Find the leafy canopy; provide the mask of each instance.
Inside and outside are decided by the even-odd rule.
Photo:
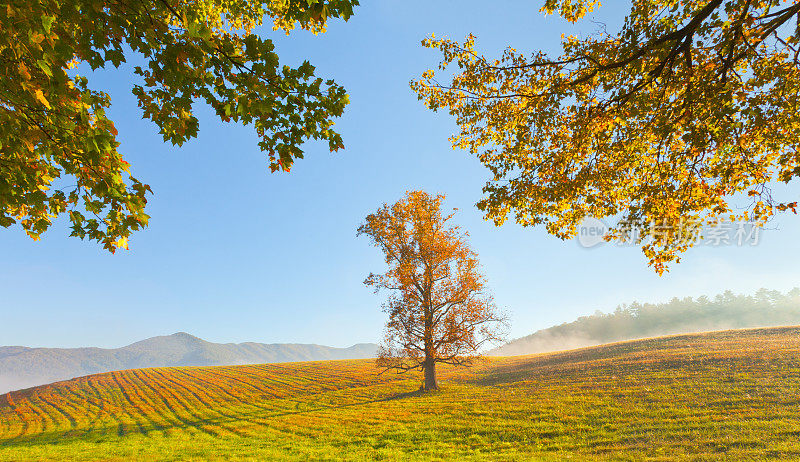
[[[430,37],[422,45],[440,50],[444,56],[438,70],[428,70],[411,86],[432,110],[447,109],[456,119],[461,131],[451,138],[453,145],[477,155],[493,174],[478,207],[499,226],[511,216],[522,225],[544,225],[549,232],[563,239],[572,238],[583,217],[609,218],[615,223],[610,238],[625,238],[632,226],[641,230],[638,240],[651,265],[660,273],[696,241],[703,225],[723,219],[765,222],[778,211],[794,210],[796,202],[773,200],[770,183],[790,181],[800,173],[800,0],[635,0],[619,33],[598,32],[585,38],[562,37],[563,53],[554,57],[539,51],[527,54],[509,48],[497,59],[478,54],[472,34],[463,43]],[[578,20],[600,3],[595,0],[546,0],[543,11],[559,13],[572,22]]]
[[[110,251],[127,246],[128,235],[148,224],[144,208],[149,187],[134,177],[118,149],[117,131],[105,112],[111,103],[108,94],[91,88],[87,78],[76,74],[75,65],[85,64],[94,69],[120,65],[135,54],[147,63],[134,69],[140,81],[131,87],[144,117],[157,125],[164,140],[179,145],[198,135],[198,120],[193,114],[194,103],[201,100],[210,105],[222,121],[253,125],[260,138],[259,147],[268,154],[271,170],[289,170],[295,159],[304,157],[300,146],[308,139],[326,140],[332,152],[343,147],[340,135],[332,129],[332,118],[340,116],[348,100],[345,90],[337,84],[314,76],[314,68],[308,61],[295,68],[280,65],[272,41],[252,33],[268,17],[274,30],[288,32],[297,27],[317,33],[324,31],[328,18],[349,18],[358,0],[113,0],[11,0],[0,7],[0,226],[20,225],[28,235],[37,240],[59,215],[68,214],[74,236],[99,241]]]
[[[444,195],[433,196],[423,191],[408,191],[404,198],[391,205],[385,204],[374,213],[369,215],[358,229],[358,234],[367,236],[384,254],[388,269],[384,274],[370,274],[365,283],[377,290],[387,290],[390,294],[384,305],[385,312],[389,315],[384,343],[379,353],[378,363],[386,368],[403,371],[421,369],[426,371],[426,388],[436,388],[435,363],[464,365],[477,358],[480,348],[487,343],[499,340],[504,318],[498,312],[486,287],[486,280],[480,272],[477,254],[469,247],[466,233],[450,222],[454,214],[443,214],[441,208]]]

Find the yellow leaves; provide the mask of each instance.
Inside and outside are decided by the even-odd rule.
[[[36,89],[34,93],[34,98],[38,101],[48,109],[52,109],[49,102],[45,97],[41,89]]]
[[[122,236],[113,244],[118,248],[124,248],[125,250],[129,250],[127,237]]]
[[[42,191],[46,191],[50,189],[50,185],[53,179],[50,175],[46,174],[40,176],[40,178],[41,182],[36,186]]]
[[[638,44],[629,37],[656,37],[682,21],[680,16],[665,26],[651,17],[665,2],[638,2],[620,35],[589,39],[562,34],[563,55],[553,59],[542,52],[522,56],[509,47],[501,59],[489,59],[473,51],[473,36],[463,43],[426,41],[442,50],[439,69],[456,68],[451,81],[439,84],[430,69],[411,87],[432,110],[447,109],[456,119],[461,132],[450,138],[453,145],[477,156],[495,179],[484,190],[488,197],[478,204],[488,219],[501,223],[509,213],[522,225],[544,224],[552,235],[569,237],[574,224],[570,211],[603,217],[629,213],[644,221],[714,217],[727,212],[732,196],[750,193],[755,218],[770,215],[775,208],[763,186],[775,180],[778,165],[783,182],[800,176],[800,157],[792,158],[782,153],[796,151],[800,122],[797,111],[800,75],[786,45],[779,43],[759,56],[745,54],[731,67],[721,60],[727,55],[712,51],[732,49],[722,26],[700,29],[691,45],[691,58],[666,62],[672,67],[652,79],[669,49],[643,47],[639,59],[624,60]],[[544,10],[579,17],[600,3],[588,0],[546,0]],[[672,242],[643,249],[652,262],[674,262],[686,247]],[[688,58],[679,48],[676,56]],[[728,71],[725,83],[718,77]]]
[[[567,20],[573,23],[582,18],[587,14],[593,11],[595,7],[601,6],[601,2],[597,0],[546,0],[544,5],[538,11],[551,14],[558,10],[560,15]]]

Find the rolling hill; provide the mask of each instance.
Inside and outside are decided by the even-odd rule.
[[[530,335],[516,339],[489,352],[490,355],[503,356],[549,352],[591,346],[612,342],[686,333],[732,329],[796,325],[800,324],[800,289],[796,288],[786,293],[762,289],[751,295],[738,295],[729,290],[712,298],[703,296],[696,298],[674,298],[666,303],[634,303],[618,306],[616,310],[610,313],[597,312],[593,315],[581,317],[577,320],[537,331]]]
[[[378,347],[374,344],[357,344],[347,348],[335,348],[311,344],[263,344],[259,343],[223,344],[209,342],[182,332],[171,335],[154,337],[118,349],[85,348],[58,349],[52,348],[0,347],[0,393],[90,374],[119,370],[151,367],[233,365],[339,359],[357,359],[374,357]]]
[[[547,354],[490,359],[470,369],[443,369],[441,391],[419,395],[419,375],[378,374],[373,361],[357,360],[218,367],[153,368],[97,374],[0,396],[0,460],[9,460],[405,460],[531,460],[609,460],[720,460],[798,459],[800,447],[800,326],[660,337]]]

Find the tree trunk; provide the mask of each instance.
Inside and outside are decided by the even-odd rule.
[[[428,357],[430,358],[426,358],[424,365],[424,376],[425,380],[424,385],[424,390],[427,391],[438,389],[438,384],[436,378],[436,368],[435,370],[436,363],[433,357]]]

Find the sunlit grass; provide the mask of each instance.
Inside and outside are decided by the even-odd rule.
[[[371,361],[342,361],[227,367],[146,369],[101,374],[0,396],[0,460],[243,459],[328,459],[385,460],[490,458],[494,460],[547,459],[720,459],[800,458],[800,328],[778,328],[659,338],[551,354],[494,359],[470,370],[443,370],[441,392],[417,394],[420,377],[378,373]]]

